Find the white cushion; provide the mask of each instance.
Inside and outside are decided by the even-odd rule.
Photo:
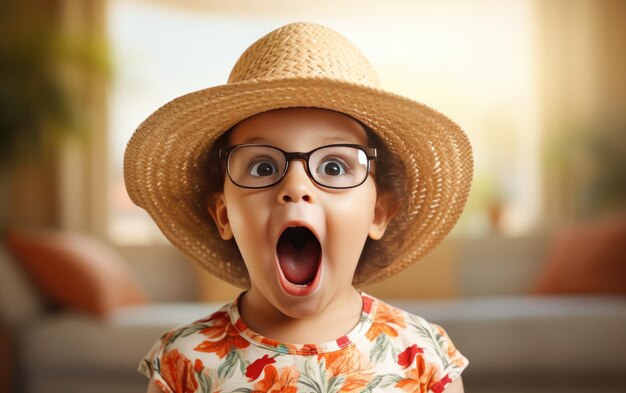
[[[420,315],[431,322],[440,324],[447,331],[456,347],[471,361],[467,373],[477,377],[496,375],[515,377],[540,376],[544,378],[555,376],[581,377],[600,376],[615,377],[626,373],[624,358],[626,351],[626,297],[614,296],[564,296],[560,297],[503,296],[495,297],[432,301],[396,301],[391,303],[412,313]]]
[[[214,303],[161,303],[125,307],[117,309],[111,318],[105,321],[88,315],[70,312],[50,314],[36,323],[31,324],[20,331],[20,339],[21,356],[25,370],[37,370],[41,372],[72,370],[86,373],[105,370],[126,374],[135,374],[140,361],[148,352],[152,346],[163,334],[177,326],[188,323],[209,315],[224,304]]]

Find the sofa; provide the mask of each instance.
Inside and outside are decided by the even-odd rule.
[[[474,393],[569,392],[626,392],[626,297],[620,293],[540,294],[533,293],[536,281],[549,247],[547,237],[516,239],[489,237],[484,239],[457,239],[460,258],[459,278],[462,296],[438,300],[384,299],[390,303],[444,326],[458,347],[470,360],[470,365],[463,375],[465,391]],[[187,280],[193,280],[194,271],[184,262],[162,266],[152,265],[146,275],[145,266],[128,261],[146,295],[145,301],[115,306],[104,315],[50,304],[18,261],[19,257],[2,245],[0,249],[0,315],[4,347],[2,357],[10,361],[2,366],[8,379],[2,383],[6,391],[34,393],[112,392],[125,393],[146,391],[147,381],[136,370],[139,361],[161,334],[173,327],[206,315],[221,306],[223,302],[194,302],[193,291],[183,295],[172,293],[166,298],[157,290],[176,272]],[[188,286],[178,285],[179,291],[189,290]]]

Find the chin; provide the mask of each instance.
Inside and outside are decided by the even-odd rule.
[[[329,295],[329,288],[324,286],[330,282],[321,276],[318,280],[318,284],[317,288],[306,296],[293,295],[286,292],[279,282],[274,289],[274,294],[272,303],[275,308],[283,314],[288,317],[296,319],[302,319],[315,316],[321,313],[327,306],[331,299]]]
[[[312,296],[308,298],[296,298],[286,299],[280,304],[274,304],[275,307],[287,317],[295,319],[304,319],[315,316],[321,312],[325,307],[321,299],[318,299],[317,296]]]

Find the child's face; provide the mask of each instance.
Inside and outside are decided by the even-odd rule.
[[[296,318],[314,315],[321,311],[332,301],[346,294],[351,288],[351,282],[367,236],[377,239],[382,236],[388,222],[383,205],[377,208],[377,194],[373,176],[368,174],[364,183],[354,188],[332,189],[319,186],[308,176],[305,162],[299,158],[289,162],[288,171],[280,182],[267,188],[248,189],[237,186],[226,176],[223,193],[215,199],[215,206],[208,207],[224,239],[235,238],[250,275],[251,288],[247,296],[259,296],[286,315]],[[368,147],[366,132],[358,122],[348,116],[328,110],[305,108],[294,108],[270,111],[248,118],[233,129],[229,145],[252,144],[270,145],[288,152],[308,152],[321,146],[346,143]],[[255,160],[251,166],[256,175],[267,175],[272,166],[257,166]]]

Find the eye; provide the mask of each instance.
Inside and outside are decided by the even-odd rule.
[[[258,160],[250,164],[249,168],[249,172],[252,176],[265,177],[274,175],[278,172],[277,167],[274,163],[268,160]]]
[[[316,171],[320,174],[328,176],[340,176],[346,174],[349,168],[347,164],[343,160],[336,158],[328,158],[321,162]]]

